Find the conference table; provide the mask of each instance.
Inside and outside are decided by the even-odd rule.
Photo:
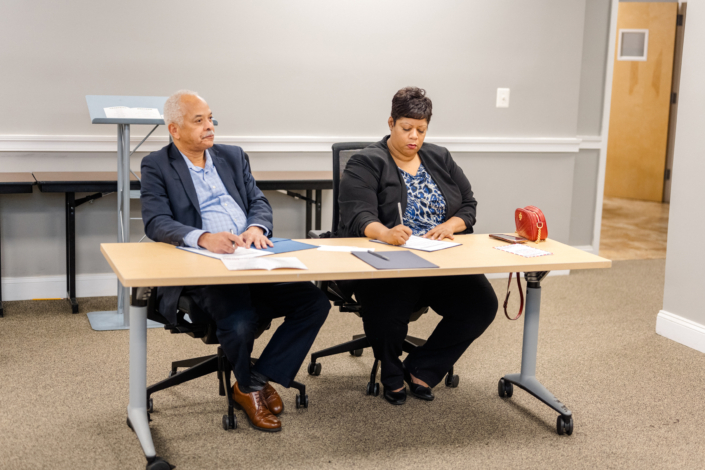
[[[31,173],[0,173],[0,194],[32,193],[32,187],[35,182]],[[1,282],[0,285],[0,317],[4,316],[2,297]]]
[[[545,256],[527,258],[495,249],[506,244],[482,234],[456,236],[455,240],[460,246],[433,252],[413,251],[439,268],[376,270],[350,253],[323,251],[312,249],[273,256],[296,257],[307,266],[307,270],[283,269],[268,271],[228,271],[220,260],[190,253],[162,243],[145,243],[101,244],[101,251],[123,285],[130,288],[170,286],[258,283],[394,278],[523,272],[527,283],[521,366],[520,373],[506,375],[499,380],[499,396],[511,397],[514,384],[526,391],[559,413],[557,420],[558,434],[573,434],[573,413],[536,379],[536,361],[541,291],[540,281],[552,270],[564,270],[610,268],[611,261],[549,239],[537,245],[529,244],[553,254]],[[157,458],[149,426],[146,393],[146,323],[147,307],[131,295],[129,348],[130,360],[128,422],[138,438],[149,464],[155,462]],[[364,238],[300,240],[306,243],[317,245],[353,246],[365,248],[375,248],[377,252],[404,250],[404,248],[381,245]]]
[[[114,171],[99,172],[81,171],[58,171],[54,172],[33,172],[32,184],[35,179],[40,191],[65,193],[65,235],[66,257],[67,295],[73,313],[78,313],[79,307],[76,297],[76,235],[75,224],[77,207],[85,203],[90,203],[104,196],[117,191],[118,172]],[[312,212],[315,213],[315,230],[321,230],[321,220],[322,190],[329,190],[333,188],[332,171],[254,171],[253,175],[259,188],[263,191],[270,190],[282,191],[289,196],[306,202],[306,235],[312,229]],[[130,175],[130,191],[140,191],[140,171]],[[79,199],[76,199],[76,193],[93,193]],[[305,190],[305,195],[297,194],[295,190]]]

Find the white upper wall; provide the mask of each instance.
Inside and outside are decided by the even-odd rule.
[[[182,88],[195,89],[208,100],[220,124],[218,134],[237,136],[381,136],[385,131],[392,95],[402,86],[414,85],[426,88],[434,103],[433,136],[575,137],[577,126],[585,0],[482,1],[362,0],[347,2],[324,0],[219,1],[201,2],[178,0],[100,2],[84,0],[68,2],[33,2],[5,0],[0,18],[0,96],[5,112],[0,115],[0,135],[19,134],[46,135],[114,135],[114,127],[90,125],[85,98],[89,94],[132,95],[165,95]],[[510,109],[496,109],[495,98],[497,87],[511,88]]]

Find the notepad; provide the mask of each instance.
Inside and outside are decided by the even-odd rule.
[[[432,252],[454,247],[460,246],[460,243],[441,241],[428,239],[412,235],[407,241],[408,242],[400,247],[428,252]],[[376,243],[388,244],[388,243],[378,240],[369,240]]]
[[[317,246],[284,238],[280,238],[272,237],[270,240],[274,246],[265,248],[259,251],[263,251],[267,254],[278,254],[297,251],[312,249],[317,248]]]
[[[271,257],[268,258],[222,259],[222,261],[228,270],[257,270],[290,269],[294,269],[307,270],[307,268],[301,261],[294,257],[275,258]]]
[[[378,257],[368,252],[353,252],[352,254],[366,263],[378,270],[399,269],[411,269],[438,268],[438,266],[424,259],[412,252],[411,251],[392,251],[376,252],[386,257],[388,261]]]
[[[176,247],[179,249],[193,253],[221,260],[230,259],[241,259],[254,258],[273,254],[264,250],[253,249],[249,249],[241,247],[237,247],[233,254],[218,254],[202,248],[182,247]]]
[[[497,246],[493,248],[517,255],[528,258],[538,257],[541,256],[552,255],[552,253],[547,251],[542,250],[525,245],[521,244],[511,244],[513,245]]]

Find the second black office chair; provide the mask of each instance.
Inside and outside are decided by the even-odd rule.
[[[328,234],[318,231],[309,232],[310,238],[322,238],[336,233],[340,219],[338,201],[340,181],[348,161],[358,151],[372,144],[367,142],[355,142],[353,143],[340,143],[332,145],[333,163],[333,210],[332,231]],[[348,352],[354,356],[358,357],[362,355],[365,348],[372,347],[364,334],[353,335],[353,340],[311,354],[311,361],[308,366],[308,373],[315,376],[320,375],[323,366],[316,361],[321,358]],[[341,312],[352,312],[362,319],[362,306],[354,299],[348,282],[325,281],[317,283],[332,302],[338,307]],[[366,394],[379,396],[379,384],[376,380],[379,365],[379,361],[375,359],[370,375],[370,380],[367,385]],[[403,350],[408,353],[417,347],[425,344],[426,340],[408,335],[405,339],[403,346]],[[452,367],[445,378],[445,385],[449,387],[457,387],[459,383],[459,377],[453,373]],[[413,313],[410,318],[410,322],[415,321],[428,311],[428,307]]]

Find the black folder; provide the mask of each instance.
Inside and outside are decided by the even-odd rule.
[[[352,254],[373,267],[378,270],[395,269],[408,269],[431,268],[438,268],[438,266],[424,259],[410,251],[387,251],[383,252],[373,252],[386,257],[390,260],[388,261],[380,258],[369,252],[352,252]]]

